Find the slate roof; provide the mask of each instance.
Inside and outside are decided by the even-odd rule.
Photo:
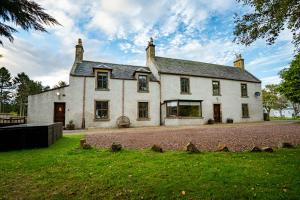
[[[253,75],[247,71],[242,72],[239,68],[228,66],[213,64],[194,61],[184,60],[171,58],[161,57],[156,56],[154,59],[156,64],[159,68],[159,72],[162,73],[172,74],[187,75],[205,77],[224,79],[244,81],[260,83],[261,81]]]
[[[111,78],[122,79],[134,80],[135,79],[134,74],[136,71],[140,71],[141,73],[141,69],[145,69],[145,73],[146,72],[150,71],[150,69],[146,67],[140,66],[127,65],[119,64],[108,63],[89,61],[85,61],[85,60],[80,63],[79,63],[74,66],[73,67],[71,71],[71,75],[76,76],[88,76],[92,77],[94,76],[93,69],[107,69],[112,70],[111,74]],[[157,81],[153,75],[151,73],[150,80],[151,81]]]
[[[201,62],[185,60],[171,58],[161,57],[156,56],[154,59],[155,63],[158,67],[159,73],[182,75],[194,76],[233,80],[252,82],[258,83],[262,82],[260,80],[246,70],[244,72],[237,68],[236,67],[220,65]],[[74,65],[71,71],[71,75],[78,76],[94,76],[93,69],[105,69],[112,70],[111,78],[123,79],[135,80],[134,74],[137,72],[151,72],[148,67],[140,66],[129,65],[108,63],[101,62],[87,61],[83,60],[81,63]],[[151,73],[150,81],[157,81],[155,77]]]

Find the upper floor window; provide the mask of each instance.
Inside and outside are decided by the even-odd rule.
[[[247,86],[247,84],[241,84],[241,96],[244,97],[248,97]]]
[[[219,96],[220,94],[220,82],[218,81],[212,81],[213,92],[213,96]]]
[[[96,101],[95,104],[95,118],[98,119],[108,119],[109,117],[109,105],[108,101]]]
[[[181,92],[182,93],[190,93],[190,86],[189,79],[187,78],[180,78]]]
[[[139,75],[138,78],[138,91],[141,92],[147,92],[148,90],[148,79],[147,75]]]
[[[249,116],[248,104],[242,104],[242,117],[244,118],[248,118]]]
[[[108,72],[97,72],[97,89],[108,89]]]

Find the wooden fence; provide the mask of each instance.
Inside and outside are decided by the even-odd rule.
[[[14,116],[4,115],[0,115],[0,127],[9,126],[11,125],[26,124],[26,117],[24,116]]]

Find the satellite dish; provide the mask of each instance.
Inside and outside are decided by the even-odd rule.
[[[255,96],[258,97],[262,94],[259,92],[255,92]]]

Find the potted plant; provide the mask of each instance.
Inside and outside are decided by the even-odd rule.
[[[69,130],[74,130],[75,128],[75,123],[74,125],[73,120],[70,120],[68,124],[66,125],[66,129]]]

